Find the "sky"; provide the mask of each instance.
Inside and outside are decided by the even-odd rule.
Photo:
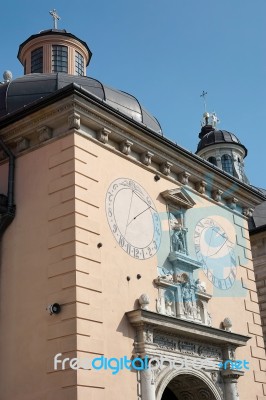
[[[11,70],[14,78],[23,75],[23,69],[16,57],[19,45],[31,35],[54,26],[49,11],[55,8],[61,18],[58,27],[72,33],[87,43],[93,54],[90,64],[87,69],[87,75],[97,79],[107,85],[127,92],[135,96],[146,109],[159,120],[165,136],[190,151],[195,152],[197,145],[204,105],[200,96],[203,90],[207,92],[207,111],[216,112],[220,120],[218,127],[234,133],[247,148],[248,152],[245,165],[246,173],[252,185],[266,188],[266,137],[264,124],[266,92],[266,0],[157,0],[137,0],[133,1],[111,0],[84,0],[66,1],[10,0],[1,10],[0,39],[1,52],[0,63],[0,77],[5,70]]]

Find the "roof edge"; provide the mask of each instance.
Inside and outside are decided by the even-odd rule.
[[[46,105],[52,104],[59,100],[64,98],[68,95],[75,94],[88,99],[102,108],[107,110],[112,114],[117,116],[131,125],[136,127],[151,137],[155,138],[160,142],[173,150],[178,150],[183,155],[206,168],[209,170],[212,169],[208,162],[203,159],[199,156],[187,150],[158,133],[149,128],[141,123],[136,121],[116,110],[97,97],[93,95],[76,83],[72,83],[57,91],[43,98],[39,99],[32,103],[1,118],[0,121],[0,129],[7,126],[11,123],[21,120],[21,117],[28,115],[42,108]],[[264,201],[266,200],[266,196],[249,185],[246,184],[237,180],[232,176],[227,176],[226,180],[236,184],[257,198]],[[224,181],[225,178],[223,172],[224,171],[216,170],[216,174],[220,176]]]

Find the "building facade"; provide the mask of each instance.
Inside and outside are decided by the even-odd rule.
[[[21,45],[18,54],[26,72],[25,76],[0,84],[1,183],[3,190],[1,214],[3,220],[1,262],[1,361],[0,375],[1,399],[24,400],[89,400],[117,399],[140,400],[261,400],[265,398],[265,353],[247,223],[251,210],[265,199],[263,194],[249,186],[245,180],[221,170],[199,156],[191,153],[163,137],[158,121],[145,110],[134,97],[106,86],[94,79],[83,76],[91,54],[86,44],[64,30],[48,30],[32,36]],[[85,357],[89,365],[85,369],[79,364]]]

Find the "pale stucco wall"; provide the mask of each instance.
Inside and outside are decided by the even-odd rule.
[[[144,292],[150,296],[150,310],[154,312],[158,292],[152,281],[158,276],[157,266],[169,251],[167,244],[160,253],[149,259],[141,261],[131,257],[119,247],[112,234],[106,217],[105,204],[106,192],[111,182],[120,177],[130,178],[138,182],[150,195],[159,213],[165,214],[165,203],[159,195],[162,191],[176,187],[175,183],[165,177],[155,183],[153,173],[128,157],[110,150],[106,146],[79,135],[69,135],[18,157],[16,168],[16,193],[17,215],[5,234],[2,244],[1,277],[1,360],[0,373],[1,399],[24,400],[35,399],[46,400],[61,399],[96,400],[124,398],[135,400],[138,394],[136,373],[126,371],[113,376],[110,371],[94,373],[82,370],[57,372],[53,371],[53,356],[59,352],[70,357],[87,355],[91,358],[103,354],[107,357],[132,356],[134,335],[124,313],[137,307],[136,299]],[[223,210],[222,217],[228,220],[241,240],[236,245],[240,261],[237,278],[239,287],[246,288],[239,296],[229,297],[223,293],[215,293],[209,305],[214,327],[219,328],[224,317],[229,316],[233,322],[233,331],[244,335],[253,336],[246,347],[237,351],[238,358],[249,360],[253,368],[239,382],[239,392],[241,400],[259,400],[263,398],[262,383],[265,378],[265,370],[262,337],[254,276],[249,247],[246,220]],[[215,215],[214,203],[191,192],[199,207],[205,210],[210,206]],[[51,302],[59,302],[62,306],[62,313],[50,316],[45,309]],[[196,221],[191,210],[189,233],[193,231]],[[212,293],[212,286],[202,273],[201,278],[207,282],[207,291]],[[162,226],[163,230],[168,230],[167,221]],[[141,274],[141,279],[137,279],[137,274]]]

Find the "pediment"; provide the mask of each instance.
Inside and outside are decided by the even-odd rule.
[[[177,205],[187,209],[191,208],[196,204],[189,194],[182,188],[179,188],[175,189],[167,190],[161,193],[162,197],[169,202],[174,205]]]

